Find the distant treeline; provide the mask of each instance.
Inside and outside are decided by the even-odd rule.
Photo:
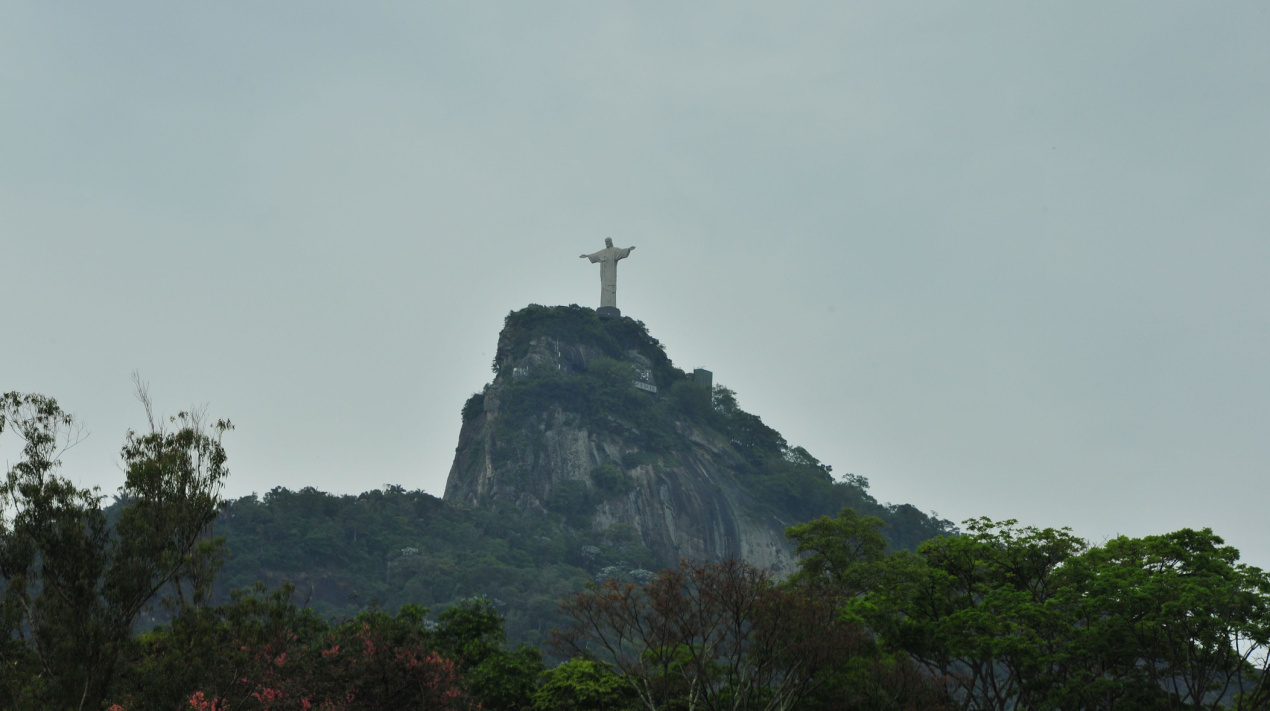
[[[391,611],[410,603],[441,609],[472,597],[486,597],[505,618],[508,637],[517,643],[543,644],[549,631],[562,623],[557,601],[589,582],[611,578],[632,581],[647,580],[653,572],[677,562],[657,559],[642,544],[634,527],[618,524],[599,531],[574,524],[571,507],[587,506],[559,496],[548,503],[553,508],[547,515],[506,510],[496,511],[455,507],[424,492],[389,486],[357,495],[334,495],[307,488],[295,492],[279,487],[259,497],[254,495],[228,501],[210,530],[225,541],[224,561],[215,585],[217,600],[227,600],[229,592],[261,581],[272,586],[289,581],[310,608],[331,619],[352,616],[370,604]],[[908,505],[879,505],[861,488],[868,485],[857,478],[850,484],[836,484],[871,511],[891,520],[883,532],[901,548],[911,549],[934,534],[930,518]]]

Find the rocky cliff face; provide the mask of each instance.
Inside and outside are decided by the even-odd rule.
[[[740,409],[730,389],[702,385],[671,364],[662,347],[639,322],[626,318],[602,319],[587,308],[532,306],[509,315],[499,341],[493,381],[464,405],[462,430],[444,499],[457,505],[534,512],[557,517],[574,530],[601,533],[603,539],[642,543],[659,565],[673,564],[681,557],[697,561],[737,557],[779,574],[795,567],[784,533],[787,526],[851,507],[861,514],[883,518],[893,547],[910,549],[926,538],[953,530],[950,523],[933,518],[908,505],[882,505],[867,494],[867,479],[851,475],[835,482],[829,469],[800,447],[793,447],[758,417]]]
[[[662,561],[738,558],[781,574],[794,567],[783,531],[791,523],[762,505],[737,479],[755,465],[720,427],[723,406],[712,401],[711,392],[672,366],[658,343],[631,319],[598,319],[590,309],[532,307],[510,315],[499,342],[494,381],[464,407],[464,423],[444,496],[447,502],[480,507],[509,507],[564,516],[575,525],[631,532]]]

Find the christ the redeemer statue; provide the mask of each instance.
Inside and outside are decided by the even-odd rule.
[[[579,258],[587,258],[593,263],[599,262],[601,266],[601,304],[597,312],[600,316],[620,316],[620,312],[616,306],[617,261],[626,258],[635,247],[621,248],[614,248],[612,238],[605,238],[606,248],[591,254],[582,254]]]

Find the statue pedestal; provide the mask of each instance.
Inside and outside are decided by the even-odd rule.
[[[615,307],[601,306],[596,309],[596,314],[602,318],[621,318],[621,313],[619,309]]]

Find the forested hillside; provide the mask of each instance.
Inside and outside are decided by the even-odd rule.
[[[353,496],[336,496],[310,489],[294,492],[278,488],[260,497],[251,496],[228,502],[214,530],[226,540],[226,559],[217,584],[221,593],[259,581],[272,585],[290,581],[309,606],[327,617],[351,616],[370,605],[393,611],[404,605],[447,606],[469,597],[487,596],[507,618],[514,639],[539,643],[557,620],[556,603],[561,595],[578,590],[602,570],[611,569],[613,574],[629,575],[631,570],[656,567],[642,548],[608,535],[587,535],[570,529],[550,517],[509,516],[455,508],[424,492],[389,487]]]
[[[225,561],[215,586],[224,600],[230,591],[262,581],[272,586],[289,581],[313,610],[332,618],[351,616],[371,604],[390,611],[410,603],[440,609],[475,596],[488,598],[505,618],[510,640],[541,644],[549,630],[561,624],[557,603],[563,595],[580,590],[586,583],[607,579],[647,582],[654,572],[678,561],[658,558],[641,543],[630,527],[612,526],[598,531],[573,524],[568,508],[543,514],[453,506],[424,492],[390,486],[356,495],[334,495],[308,489],[295,492],[280,488],[227,502],[212,531],[226,540]],[[891,524],[884,530],[897,547],[910,549],[933,533],[929,518],[909,506],[888,506],[877,503],[857,480],[833,485],[859,503],[861,511],[886,516]],[[831,496],[819,509],[828,514],[838,502]]]

